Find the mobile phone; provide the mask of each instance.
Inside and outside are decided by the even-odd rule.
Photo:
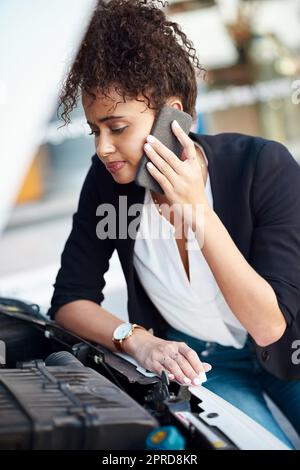
[[[161,109],[153,124],[150,133],[167,147],[180,159],[183,148],[176,136],[172,130],[171,124],[173,120],[177,120],[180,126],[187,135],[189,133],[192,123],[192,118],[189,114],[168,105],[164,105]],[[135,180],[136,184],[158,193],[164,194],[164,191],[154,177],[149,172],[146,165],[150,160],[144,150],[136,173]]]

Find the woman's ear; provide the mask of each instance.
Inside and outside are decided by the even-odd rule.
[[[177,109],[182,111],[183,109],[182,103],[180,99],[176,97],[171,97],[167,99],[166,104]]]

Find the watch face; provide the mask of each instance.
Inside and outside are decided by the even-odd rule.
[[[114,337],[116,340],[120,340],[125,338],[131,330],[132,328],[132,324],[128,322],[122,324],[117,327],[114,333]]]

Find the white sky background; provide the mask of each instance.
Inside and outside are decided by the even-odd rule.
[[[95,0],[25,0],[1,0],[0,5],[0,163],[1,167],[0,178],[0,234],[5,225],[12,206],[35,153],[41,142],[47,124],[56,107],[59,83],[66,69],[67,61],[75,53],[74,44],[79,45],[89,21]]]
[[[224,24],[236,21],[238,5],[242,2],[239,0],[216,0],[217,5],[212,7],[178,13],[171,15],[172,20],[176,21],[182,26],[183,30],[193,41],[202,65],[207,68],[217,68],[229,66],[235,63],[237,58],[236,50],[232,40]],[[276,34],[281,42],[287,47],[293,50],[300,47],[300,0],[259,0],[254,3],[252,23],[253,29],[259,33],[265,33],[272,32]]]
[[[232,41],[226,29],[218,6],[214,6],[206,9],[200,9],[196,11],[189,11],[176,14],[171,16],[172,21],[178,22],[182,27],[183,30],[193,42],[198,54],[201,63],[205,68],[222,67],[228,66],[236,62],[237,58],[237,53]]]
[[[300,0],[265,0],[259,3],[257,14],[255,17],[254,24],[255,30],[262,33],[270,31],[274,32],[282,43],[289,48],[299,50],[300,44]]]

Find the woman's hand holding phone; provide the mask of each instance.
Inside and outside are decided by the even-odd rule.
[[[149,160],[146,167],[162,188],[170,204],[174,206],[174,212],[180,211],[180,215],[184,215],[184,222],[195,229],[197,209],[205,210],[209,208],[208,201],[205,192],[205,188],[200,165],[198,160],[194,143],[186,133],[181,128],[175,120],[172,124],[172,130],[182,146],[183,147],[182,158],[180,159],[162,143],[156,138],[151,135],[147,136],[147,142],[144,147],[146,153]]]

